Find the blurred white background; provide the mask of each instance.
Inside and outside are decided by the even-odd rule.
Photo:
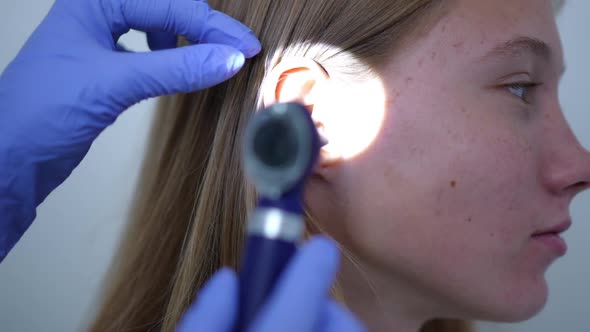
[[[0,266],[0,331],[12,332],[43,331],[82,331],[92,313],[95,296],[100,292],[100,285],[123,226],[136,181],[155,104],[152,99],[136,105],[125,113],[99,137],[84,160],[65,183],[52,193],[39,208],[37,219]],[[577,196],[571,208],[574,225],[565,235],[570,251],[549,269],[550,299],[545,309],[537,316],[529,321],[516,324],[481,324],[481,332],[590,332],[590,240],[590,191]],[[568,69],[561,84],[561,99],[565,114],[575,133],[586,148],[590,148],[590,93],[586,75],[590,75],[590,45],[588,37],[590,30],[590,0],[569,0],[558,20],[563,41]],[[0,1],[0,72],[11,61],[50,8],[52,0]],[[133,32],[123,38],[123,43],[135,51],[148,50],[142,34]]]

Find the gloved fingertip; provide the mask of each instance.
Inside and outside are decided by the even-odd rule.
[[[235,75],[238,71],[242,69],[245,63],[245,56],[243,53],[239,52],[235,52],[229,56],[227,62],[227,66],[228,74],[231,76]]]
[[[323,260],[322,263],[327,264],[331,266],[337,266],[339,262],[340,254],[339,250],[336,244],[333,240],[326,236],[322,235],[315,235],[306,243],[304,247],[307,254],[317,257]]]
[[[239,48],[244,54],[246,58],[250,58],[255,56],[256,55],[261,52],[262,47],[260,42],[253,32],[249,32],[243,38],[241,47]]]
[[[207,70],[197,73],[198,79],[194,80],[200,84],[193,87],[196,89],[204,89],[216,85],[229,79],[239,72],[243,67],[245,63],[245,57],[243,53],[232,47],[221,45],[214,46],[202,46],[205,47],[214,47],[210,55],[204,59],[200,60],[202,65],[198,66]]]
[[[197,329],[207,331],[226,331],[232,325],[236,315],[237,309],[238,285],[237,277],[234,271],[228,268],[222,268],[213,275],[206,283],[198,295],[197,299],[184,314],[179,323],[177,331],[188,332]]]
[[[202,292],[208,292],[218,288],[227,286],[231,287],[236,280],[236,275],[234,271],[228,267],[224,267],[219,270],[208,280],[204,286]]]

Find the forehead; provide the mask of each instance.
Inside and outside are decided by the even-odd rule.
[[[455,42],[459,40],[469,43],[472,47],[471,51],[477,55],[483,56],[499,46],[511,40],[523,37],[529,38],[543,42],[549,47],[549,51],[559,60],[562,56],[562,50],[555,19],[554,0],[456,0],[445,17],[443,17],[434,30],[440,32],[438,39],[444,43]]]

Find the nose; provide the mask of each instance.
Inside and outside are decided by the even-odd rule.
[[[574,134],[563,115],[560,111],[559,119],[553,119],[559,122],[546,127],[548,129],[546,142],[548,148],[545,155],[545,166],[544,178],[546,183],[552,192],[557,195],[566,195],[572,198],[579,193],[590,188],[590,152],[582,145]]]
[[[572,167],[571,176],[565,176],[563,180],[562,192],[570,193],[572,197],[583,191],[587,190],[590,186],[590,152],[578,143],[577,147],[579,152],[577,158],[573,158],[573,163]],[[574,161],[578,158],[581,162],[577,163]]]

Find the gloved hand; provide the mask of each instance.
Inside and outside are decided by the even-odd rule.
[[[0,77],[0,262],[36,217],[35,209],[49,193],[65,180],[86,154],[94,139],[124,110],[143,99],[161,95],[194,91],[215,85],[231,77],[243,66],[245,58],[255,56],[260,50],[260,44],[250,29],[226,15],[211,9],[206,2],[191,0],[57,0],[50,11],[17,56]],[[151,32],[162,31],[160,40],[151,38],[149,43],[159,49],[173,46],[175,35],[181,35],[198,44],[180,48],[143,53],[120,52],[115,42],[131,28]]]
[[[361,323],[347,310],[328,297],[328,291],[334,279],[338,266],[339,252],[332,242],[322,237],[316,237],[301,247],[279,280],[273,293],[247,332],[356,332],[365,330]],[[238,294],[238,280],[234,272],[228,269],[222,269],[214,275],[201,291],[196,302],[188,309],[178,326],[177,332],[190,332],[194,331],[211,332],[230,332],[237,316]]]

